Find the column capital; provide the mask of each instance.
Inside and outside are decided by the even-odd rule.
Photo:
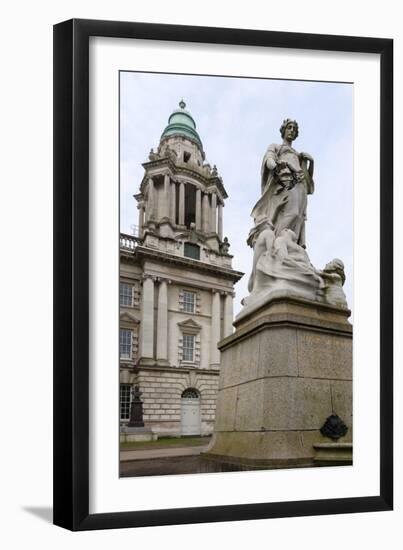
[[[166,283],[168,285],[172,284],[172,280],[165,277],[156,276],[154,281],[160,284],[162,283]]]
[[[151,274],[145,273],[143,273],[142,276],[142,281],[144,281],[148,279],[150,279],[154,282],[156,282],[157,278],[156,276]]]

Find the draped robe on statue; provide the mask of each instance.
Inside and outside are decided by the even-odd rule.
[[[305,248],[305,226],[307,202],[307,195],[314,193],[314,182],[308,170],[306,159],[302,158],[291,146],[283,144],[281,145],[271,144],[267,150],[263,159],[261,174],[262,195],[254,207],[251,214],[255,221],[266,218],[273,224],[276,235],[280,234],[283,229],[290,229],[297,235],[297,243]],[[287,163],[280,170],[277,165],[280,162]]]

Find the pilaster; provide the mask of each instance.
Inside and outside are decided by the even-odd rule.
[[[154,358],[154,278],[146,273],[143,277],[142,308],[141,309],[141,360],[146,359],[150,360]]]
[[[217,347],[220,340],[220,292],[217,290],[213,290],[212,295],[212,303],[211,326],[210,355],[210,366],[214,367],[219,365],[220,361],[220,352]]]
[[[165,279],[160,279],[158,298],[157,325],[157,360],[159,363],[168,364],[168,281]]]
[[[217,195],[214,191],[212,194],[211,201],[211,214],[210,227],[210,231],[216,233],[217,229]]]
[[[209,197],[207,193],[203,193],[202,206],[202,228],[203,232],[207,233],[209,230]]]

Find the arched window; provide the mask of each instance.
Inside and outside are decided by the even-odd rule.
[[[189,183],[185,183],[185,206],[184,221],[187,228],[190,228],[192,223],[195,223],[196,219],[196,187]]]
[[[200,395],[198,391],[196,389],[192,388],[186,388],[188,389],[184,390],[181,396],[182,398],[193,399],[199,399]]]

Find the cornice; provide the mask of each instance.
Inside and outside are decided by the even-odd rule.
[[[207,177],[203,175],[197,170],[193,169],[189,166],[179,165],[178,167],[168,156],[160,159],[146,162],[141,165],[146,170],[140,185],[140,193],[143,193],[147,180],[150,176],[148,172],[153,168],[168,168],[174,178],[174,176],[186,175],[195,179],[204,185],[206,190],[214,186],[218,189],[223,200],[229,197],[220,177],[216,176]]]
[[[235,282],[241,279],[244,273],[228,268],[214,265],[184,257],[171,254],[147,247],[137,246],[132,257],[135,259],[151,259],[163,262],[165,264],[169,263],[175,265],[179,265],[183,267],[187,267],[198,271],[211,273],[215,275],[219,274],[220,277],[227,278]]]

